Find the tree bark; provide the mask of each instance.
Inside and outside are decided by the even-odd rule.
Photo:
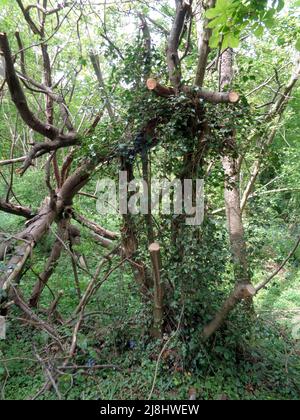
[[[236,283],[246,285],[251,284],[250,274],[248,265],[247,248],[245,239],[244,230],[240,205],[239,170],[239,166],[237,160],[234,156],[237,147],[236,143],[235,132],[233,131],[228,143],[229,147],[228,154],[222,158],[222,163],[225,176],[225,192],[224,194],[229,236],[231,244],[231,250],[234,263],[235,279]],[[234,76],[233,63],[233,49],[228,49],[222,54],[221,61],[220,80],[222,90],[231,84]]]
[[[188,87],[182,86],[182,91],[188,95],[192,96],[199,99],[202,99],[210,103],[216,104],[225,103],[230,103],[234,104],[240,101],[240,96],[237,92],[231,91],[233,92],[215,92],[202,89],[194,91]],[[155,92],[159,96],[164,97],[168,97],[175,96],[176,92],[173,88],[164,86],[159,83],[156,79],[151,78],[147,80],[147,86],[149,90]]]
[[[152,243],[149,247],[150,256],[151,256],[153,276],[154,290],[154,300],[153,319],[152,336],[155,338],[162,338],[163,330],[164,304],[163,305],[164,292],[163,285],[161,281],[161,262],[160,247],[158,243]]]
[[[110,231],[106,229],[105,229],[94,222],[89,220],[76,212],[72,212],[72,217],[79,223],[83,226],[84,226],[93,231],[93,232],[101,237],[108,239],[112,241],[117,239],[121,237],[118,233]]]
[[[30,307],[36,308],[40,299],[42,293],[54,271],[57,266],[58,262],[60,258],[63,247],[62,242],[66,242],[68,238],[68,231],[69,219],[62,219],[58,224],[58,232],[57,234],[60,239],[56,239],[54,244],[49,258],[46,264],[44,272],[39,276],[39,280],[36,283],[29,301]]]

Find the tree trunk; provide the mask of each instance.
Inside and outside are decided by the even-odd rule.
[[[164,291],[163,286],[161,279],[161,262],[160,247],[158,243],[152,243],[149,247],[150,256],[151,256],[153,274],[154,292],[154,300],[153,319],[152,336],[155,338],[162,338],[163,330],[164,304],[163,306]]]
[[[57,238],[53,246],[52,251],[46,265],[44,272],[39,276],[39,280],[36,283],[29,301],[30,306],[35,308],[38,304],[41,295],[46,285],[53,273],[55,269],[60,258],[63,247],[63,243],[61,242],[66,242],[68,238],[68,231],[69,219],[62,219],[58,224],[58,231],[57,236],[58,234],[59,239]]]

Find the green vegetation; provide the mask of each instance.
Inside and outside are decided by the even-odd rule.
[[[64,2],[27,0],[11,2],[0,0],[0,167],[0,320],[6,322],[6,338],[2,340],[0,323],[0,400],[114,400],[184,400],[195,390],[197,400],[300,400],[300,249],[299,245],[300,165],[299,120],[300,110],[299,1],[207,0],[196,2],[167,0],[116,2],[78,1]],[[129,180],[142,179],[150,184],[151,179],[205,179],[205,216],[202,225],[187,226],[184,214],[101,214],[98,206],[113,207],[99,192],[98,180],[109,179],[119,185],[119,171],[127,171]],[[159,244],[159,251],[150,253],[148,245]]]

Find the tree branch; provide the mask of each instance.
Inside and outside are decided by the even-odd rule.
[[[284,261],[275,272],[258,286],[256,288],[256,293],[257,293],[263,289],[265,289],[270,282],[277,276],[286,265],[296,252],[300,245],[300,236],[294,247],[291,251],[287,257]]]
[[[18,5],[20,8],[26,21],[30,27],[33,33],[41,36],[41,31],[36,25],[31,18],[30,13],[30,6],[25,8],[21,0],[16,0]]]
[[[111,240],[115,240],[119,238],[119,234],[108,230],[103,228],[95,223],[95,222],[89,220],[83,216],[75,212],[73,212],[72,216],[77,222],[91,230],[96,234],[100,236]]]
[[[209,42],[212,34],[212,30],[207,27],[209,20],[205,18],[204,13],[209,9],[215,7],[216,0],[204,0],[203,3],[203,10],[199,10],[199,14],[204,16],[199,17],[196,23],[198,35],[198,48],[199,52],[195,84],[198,87],[202,87],[204,82],[205,75],[207,67],[208,58],[210,51]],[[200,6],[197,7],[200,9]]]
[[[27,101],[21,86],[19,79],[16,74],[8,40],[6,33],[0,33],[0,47],[5,60],[5,67],[6,79],[12,99],[25,123],[31,128],[37,132],[50,139],[53,140],[60,136],[59,130],[53,126],[44,123],[39,120],[31,111],[28,106]]]
[[[0,166],[4,166],[11,165],[17,163],[24,162],[26,160],[26,156],[24,156],[22,157],[16,158],[5,160],[0,161]]]
[[[180,87],[181,81],[181,70],[179,54],[178,50],[179,48],[181,36],[184,26],[186,18],[191,10],[192,0],[176,0],[176,14],[168,41],[167,54],[167,61],[169,72],[169,77],[170,81],[176,92],[178,92]]]

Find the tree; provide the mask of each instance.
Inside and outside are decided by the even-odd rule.
[[[225,180],[225,204],[233,267],[234,290],[215,314],[209,312],[202,317],[201,338],[209,338],[223,325],[232,310],[242,301],[254,297],[262,287],[252,285],[242,216],[259,174],[262,162],[275,138],[280,122],[299,77],[299,62],[290,81],[276,72],[268,75],[267,81],[253,88],[253,94],[274,82],[280,82],[271,99],[267,94],[267,104],[258,105],[264,112],[255,111],[245,96],[250,80],[245,76],[242,84],[233,77],[235,48],[241,43],[253,49],[252,33],[260,38],[265,30],[272,30],[284,5],[282,1],[267,2],[224,0],[195,2],[176,0],[175,11],[167,4],[155,5],[154,18],[150,6],[130,1],[129,18],[123,8],[113,3],[108,6],[67,2],[54,9],[48,1],[33,3],[18,1],[11,13],[29,27],[25,41],[17,31],[14,41],[11,33],[0,32],[0,48],[5,72],[1,90],[7,104],[22,121],[22,127],[30,140],[17,147],[14,141],[6,143],[11,154],[0,162],[1,167],[10,168],[5,197],[0,200],[0,210],[26,218],[25,228],[6,241],[0,257],[10,256],[0,277],[2,313],[7,313],[7,300],[12,300],[29,316],[36,320],[34,309],[65,248],[71,254],[75,281],[80,301],[78,313],[82,315],[89,298],[96,290],[100,272],[98,268],[82,297],[78,281],[78,259],[72,249],[72,241],[81,235],[77,231],[75,236],[72,221],[76,220],[91,230],[101,244],[108,247],[119,238],[119,233],[112,232],[78,213],[73,201],[91,181],[99,169],[111,170],[115,178],[120,168],[128,173],[129,181],[134,180],[137,172],[136,161],[141,160],[144,182],[151,179],[151,168],[182,180],[208,176],[218,160],[222,162]],[[205,244],[205,235],[195,228],[186,227],[179,216],[172,221],[161,216],[156,229],[152,215],[148,214],[140,225],[138,219],[130,215],[123,216],[122,245],[117,243],[113,253],[119,255],[120,261],[117,265],[130,264],[144,300],[152,300],[152,281],[149,261],[142,254],[154,241],[161,242],[160,227],[165,225],[167,241],[164,247],[161,271],[173,266],[175,253],[177,263],[183,266],[189,255],[189,241],[200,250]],[[17,174],[25,177],[34,164],[44,166],[46,195],[37,211],[18,203],[13,191],[14,167],[20,164]],[[58,230],[44,269],[39,276],[28,305],[22,295],[19,285],[36,247],[55,223]],[[165,277],[165,309],[163,322],[161,303],[163,292],[159,288],[159,264],[154,262],[154,280],[159,310],[155,320],[164,324],[156,327],[155,336],[160,336],[168,315],[177,318],[170,308],[177,292],[175,280]],[[260,149],[242,198],[240,180],[247,154],[252,155],[256,134],[261,134]],[[116,15],[134,26],[132,43],[124,43],[119,31]],[[158,146],[163,168],[151,156],[151,150]],[[68,38],[68,29],[76,27],[76,48]],[[165,21],[163,26],[156,15],[164,11]],[[206,216],[207,230],[213,216],[208,210]],[[68,60],[76,55],[74,71]],[[140,30],[139,38],[133,40],[138,26]],[[170,30],[166,30],[167,20],[172,22]],[[156,46],[151,38],[160,36]],[[167,31],[167,47],[163,49]],[[249,132],[254,141],[248,143]],[[10,28],[11,22],[5,22],[5,27]],[[33,62],[39,69],[33,72]]]

